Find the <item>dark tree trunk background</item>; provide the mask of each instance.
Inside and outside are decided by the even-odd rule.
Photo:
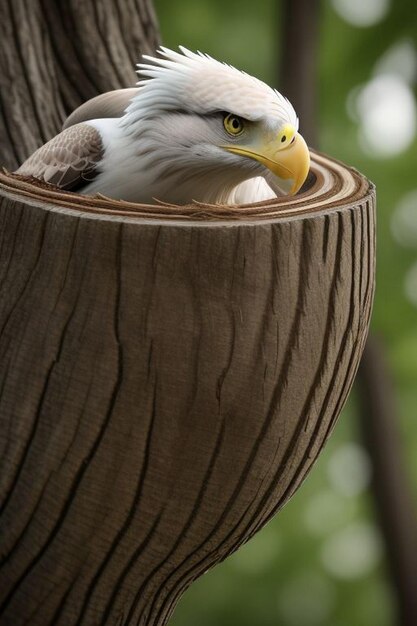
[[[363,441],[372,464],[373,476],[372,484],[377,516],[385,542],[388,565],[397,599],[398,611],[397,626],[415,626],[417,622],[417,520],[410,481],[403,463],[403,445],[399,431],[397,410],[391,376],[386,361],[382,344],[374,335],[367,340],[357,380],[359,393],[359,416]],[[283,18],[280,31],[282,40],[281,88],[294,105],[301,121],[302,131],[311,145],[317,146],[319,142],[316,113],[317,107],[317,66],[319,43],[320,0],[283,0]]]
[[[61,130],[62,122],[68,114],[86,100],[111,89],[134,86],[136,79],[135,66],[141,53],[154,52],[159,42],[159,31],[151,0],[2,0],[0,4],[0,157],[3,166],[13,170],[37,148]]]
[[[280,34],[281,48],[281,64],[279,85],[286,97],[293,103],[300,121],[300,130],[310,147],[318,148],[316,114],[318,102],[318,51],[320,7],[320,0],[283,0]]]
[[[387,364],[382,341],[371,335],[367,343],[361,363],[357,380],[357,386],[359,394],[360,424],[364,442],[372,463],[373,473],[372,483],[377,512],[385,541],[388,563],[398,603],[398,626],[414,626],[417,622],[417,529],[416,512],[408,472],[404,462],[404,445],[400,431],[397,405],[392,377]]]

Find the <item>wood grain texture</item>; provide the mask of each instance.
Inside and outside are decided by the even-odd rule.
[[[180,595],[197,577],[245,543],[291,496],[309,471],[333,427],[351,387],[367,333],[374,289],[374,188],[356,172],[320,154],[313,154],[312,177],[299,197],[245,207],[190,206],[186,207],[149,207],[65,193],[6,174],[0,175],[0,486],[1,508],[0,625],[20,626],[163,625],[167,621]]]
[[[135,67],[141,53],[154,52],[159,42],[159,32],[151,0],[1,0],[0,5],[0,133],[1,164],[14,170],[40,146],[60,131],[65,117],[86,100],[108,90],[134,86],[136,81]]]

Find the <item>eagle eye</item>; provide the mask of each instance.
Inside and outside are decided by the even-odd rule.
[[[240,135],[244,129],[244,124],[243,120],[239,117],[231,113],[225,115],[223,122],[226,131],[229,135],[236,136]]]
[[[285,148],[293,142],[295,138],[296,130],[294,126],[288,123],[283,126],[278,134],[278,138],[282,145],[282,148]]]

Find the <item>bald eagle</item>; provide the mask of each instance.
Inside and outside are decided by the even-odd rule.
[[[20,166],[16,173],[34,177],[62,188],[88,195],[99,193],[114,198],[133,202],[186,204],[195,201],[210,203],[247,203],[298,192],[307,176],[310,162],[307,145],[298,131],[298,119],[292,105],[284,96],[258,79],[201,53],[194,53],[180,46],[180,53],[161,46],[158,57],[144,56],[137,69],[140,77],[137,88],[116,90],[96,97],[76,109],[65,122],[62,132],[41,147]]]

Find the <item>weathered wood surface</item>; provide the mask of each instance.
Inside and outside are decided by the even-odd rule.
[[[244,208],[139,206],[51,191],[3,174],[0,178],[0,484],[1,510],[0,625],[20,626],[165,625],[180,595],[193,580],[245,542],[287,501],[310,469],[335,423],[351,386],[367,334],[374,287],[374,188],[356,172],[320,155],[314,155],[311,187],[298,197]]]
[[[1,165],[15,170],[33,151],[60,131],[65,117],[86,100],[111,89],[133,86],[136,81],[135,66],[142,52],[154,53],[159,41],[159,32],[151,0],[0,0],[0,145]]]

